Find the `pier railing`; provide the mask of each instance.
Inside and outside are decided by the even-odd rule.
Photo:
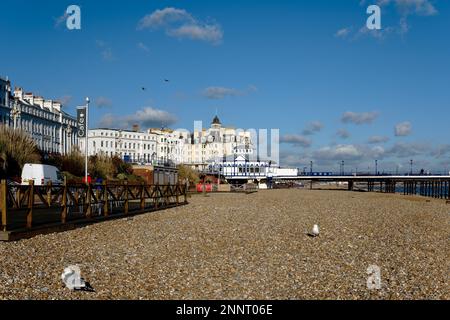
[[[287,183],[294,182],[302,182],[309,183],[309,188],[313,189],[314,183],[347,183],[349,191],[357,190],[360,191],[390,193],[398,193],[406,195],[415,195],[450,200],[450,176],[432,175],[399,176],[385,175],[370,175],[366,176],[354,175],[332,176],[307,176],[304,175],[295,177],[275,177],[274,181]]]
[[[438,179],[434,180],[420,180],[422,181],[410,180],[401,182],[395,181],[388,181],[380,182],[381,185],[379,190],[382,192],[393,193],[402,193],[405,195],[418,195],[428,197],[450,200],[450,180]],[[370,191],[374,191],[374,184],[372,183]]]
[[[29,230],[49,225],[66,224],[79,221],[101,220],[120,215],[128,215],[153,211],[173,207],[187,203],[187,191],[185,185],[149,185],[142,183],[132,183],[122,182],[118,183],[106,182],[102,184],[66,184],[58,186],[50,184],[44,186],[26,185],[8,185],[6,181],[2,179],[0,186],[1,231],[5,232],[24,229]]]
[[[394,193],[399,193],[405,195],[417,195],[434,198],[450,200],[450,179],[446,178],[432,178],[428,179],[424,178],[420,179],[403,179],[399,178],[393,179],[386,178],[382,179],[373,179],[365,181],[361,180],[348,180],[348,186],[349,190],[356,190],[354,189],[365,190],[371,192]]]

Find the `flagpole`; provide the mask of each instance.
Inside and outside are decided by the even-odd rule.
[[[88,143],[89,125],[89,106],[90,100],[87,96],[86,101],[86,129],[85,148],[85,183],[88,184]]]

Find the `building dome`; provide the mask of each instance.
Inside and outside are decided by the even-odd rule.
[[[214,125],[221,125],[221,123],[217,115],[216,115],[213,120],[212,123]]]

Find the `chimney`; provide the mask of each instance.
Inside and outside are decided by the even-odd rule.
[[[132,131],[135,132],[139,132],[140,128],[138,124],[134,124],[132,127]]]
[[[23,95],[23,100],[27,101],[28,102],[32,105],[34,105],[34,95],[31,93],[26,93],[24,94]]]
[[[52,113],[53,111],[53,100],[44,100],[44,107],[49,109]]]
[[[19,99],[22,100],[23,100],[23,89],[19,87],[15,87],[14,92],[14,97]]]
[[[39,97],[35,97],[34,100],[35,104],[39,106],[39,107],[43,109],[44,107],[44,99],[42,97],[38,96]]]
[[[57,111],[57,112],[61,112],[61,103],[59,102],[53,102],[53,109]]]

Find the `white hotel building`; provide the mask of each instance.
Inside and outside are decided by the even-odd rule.
[[[53,153],[66,154],[70,152],[78,143],[77,135],[76,118],[64,112],[61,103],[53,100],[48,100],[39,96],[35,96],[31,93],[26,93],[20,88],[16,88],[11,96],[11,84],[9,80],[0,78],[0,124],[24,130],[34,139],[39,149],[45,153]]]
[[[130,159],[131,162],[143,162],[147,163],[158,159],[157,154],[157,135],[148,133],[126,130],[106,129],[101,128],[97,129],[89,129],[88,150],[88,156],[103,154],[110,157],[114,156],[118,156],[123,159]],[[80,151],[84,152],[85,148],[85,139],[81,138],[79,142]]]
[[[228,127],[223,127],[217,115],[213,120],[210,128],[204,129],[200,132],[195,130],[191,137],[191,142],[188,147],[188,151],[184,159],[184,163],[191,165],[193,167],[203,169],[210,163],[214,161],[222,161],[226,158],[233,158],[239,155],[245,156],[252,155],[255,151],[255,147],[252,141],[250,132]]]
[[[93,155],[102,153],[108,156],[117,156],[135,163],[170,162],[174,164],[186,164],[198,169],[205,169],[210,162],[239,154],[252,154],[254,150],[250,133],[245,131],[222,127],[219,118],[215,117],[209,129],[204,129],[191,133],[181,130],[159,129],[149,129],[145,132],[102,128],[89,130],[88,154]],[[79,139],[80,150],[85,150],[85,139]]]

